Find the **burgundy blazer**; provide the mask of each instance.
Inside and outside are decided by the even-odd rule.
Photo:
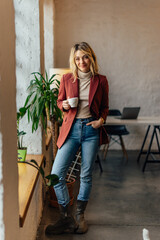
[[[63,75],[61,80],[58,98],[57,103],[58,106],[64,113],[63,123],[60,132],[57,142],[58,149],[62,146],[66,139],[72,126],[72,124],[75,118],[77,112],[77,108],[71,108],[67,111],[64,110],[62,106],[63,101],[67,99],[68,98],[79,97],[79,82],[78,77],[74,82],[74,79],[72,73],[68,73]],[[94,78],[91,78],[89,94],[89,105],[90,111],[93,117],[96,117],[98,120],[101,116],[105,121],[107,116],[109,108],[108,101],[108,82],[105,76],[99,74],[94,76]],[[100,127],[100,145],[108,142],[107,134],[105,130],[102,125],[102,127]]]

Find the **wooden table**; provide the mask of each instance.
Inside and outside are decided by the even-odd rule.
[[[154,155],[156,154],[160,154],[160,146],[159,142],[160,132],[160,117],[139,117],[136,119],[131,119],[133,120],[127,119],[119,119],[115,117],[108,116],[106,121],[104,125],[146,125],[148,126],[139,154],[137,160],[137,162],[139,162],[142,154],[144,154],[146,155],[144,164],[142,170],[144,173],[147,162],[148,163],[155,163],[160,162],[160,160],[155,158]],[[148,137],[149,137],[148,135],[152,125],[153,127],[153,128],[147,151],[144,151],[144,146]],[[152,151],[151,149],[154,137],[156,138],[157,145],[158,147],[158,151]],[[151,159],[149,159],[149,156],[151,156]]]

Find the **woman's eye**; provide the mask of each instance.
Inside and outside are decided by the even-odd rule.
[[[79,58],[75,58],[76,61],[79,61]]]
[[[86,55],[83,57],[86,59],[88,59],[88,56]]]

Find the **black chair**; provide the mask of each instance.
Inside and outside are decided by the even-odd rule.
[[[104,126],[105,128],[107,133],[108,133],[110,140],[108,145],[106,147],[105,145],[104,154],[104,158],[106,158],[106,156],[109,146],[110,146],[115,143],[116,143],[120,144],[122,148],[123,154],[126,158],[126,160],[128,160],[128,156],[127,152],[125,148],[124,142],[122,137],[123,135],[127,135],[129,134],[128,130],[127,130],[125,125],[109,125],[107,126],[108,125]],[[110,109],[109,112],[108,116],[121,116],[121,112],[117,109]]]

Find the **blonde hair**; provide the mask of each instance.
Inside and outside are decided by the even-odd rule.
[[[94,75],[98,74],[98,66],[96,56],[93,50],[89,45],[89,44],[85,42],[80,42],[82,43],[78,43],[74,45],[71,49],[69,61],[70,65],[70,68],[73,74],[74,78],[74,80],[76,79],[78,75],[78,71],[75,61],[75,53],[79,50],[81,51],[89,57],[91,63],[90,66],[90,70],[92,74],[93,77]]]

